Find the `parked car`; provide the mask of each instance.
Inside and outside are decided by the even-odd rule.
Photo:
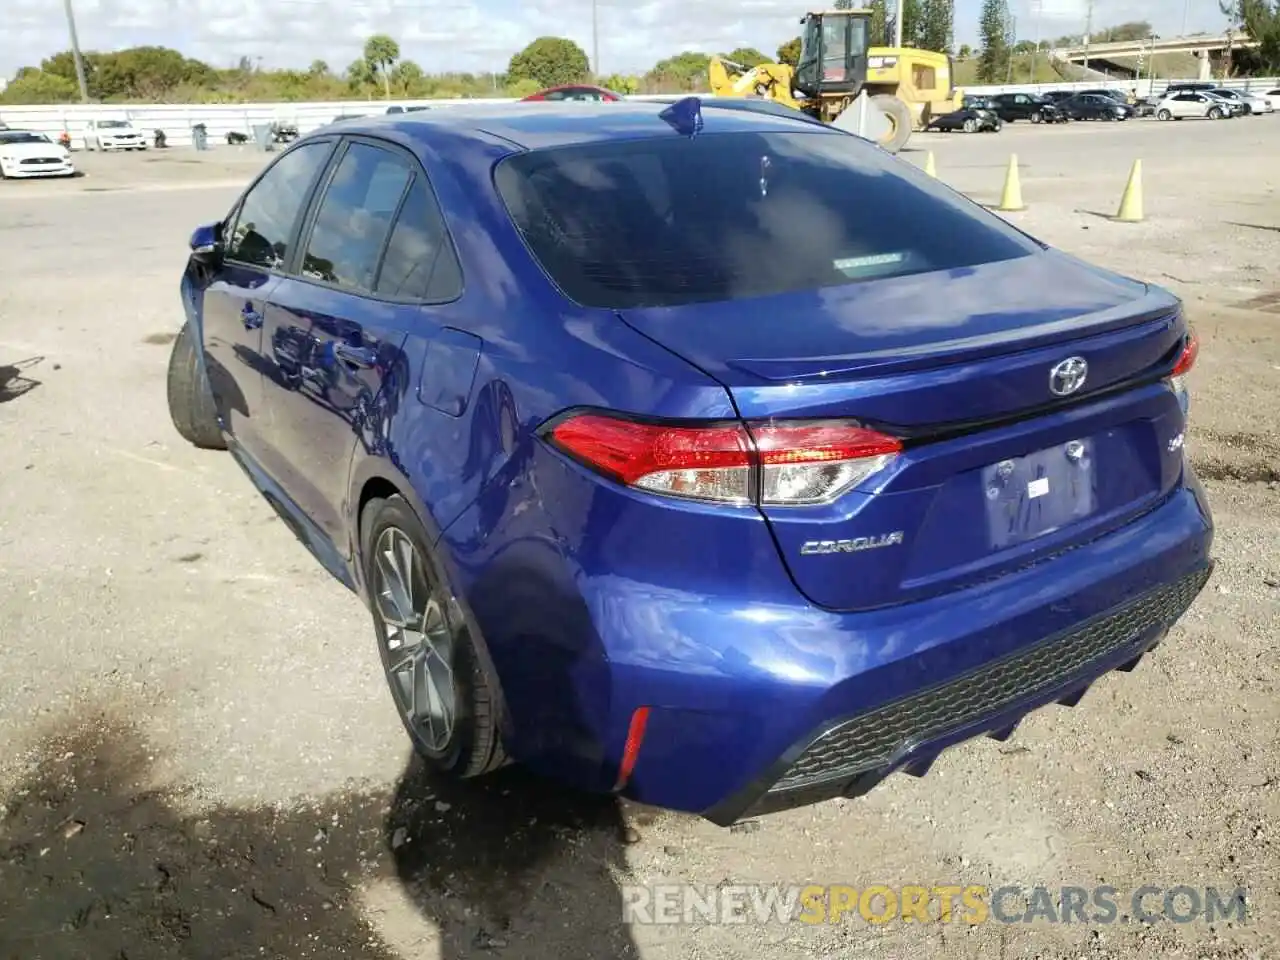
[[[145,151],[148,147],[147,138],[128,119],[90,119],[86,125],[85,140],[87,149],[104,151],[117,150],[140,150]]]
[[[0,131],[0,179],[20,179],[44,177],[76,176],[76,169],[69,150],[53,141],[42,132],[6,128]]]
[[[1077,91],[1076,96],[1101,96],[1109,98],[1119,103],[1132,106],[1132,102],[1137,99],[1124,91],[1112,88],[1097,88]]]
[[[1228,111],[1228,117],[1236,117],[1243,116],[1245,112],[1245,105],[1241,102],[1237,100],[1223,96],[1215,90],[1197,91],[1221,105]]]
[[[1268,90],[1264,95],[1271,106],[1273,110],[1280,108],[1280,87],[1279,87]]]
[[[1200,118],[1214,120],[1225,119],[1231,115],[1228,107],[1204,92],[1186,91],[1165,98],[1156,109],[1156,118],[1163,121],[1174,119]]]
[[[1018,120],[1028,120],[1033,123],[1066,121],[1066,117],[1059,113],[1057,107],[1051,99],[1036,94],[1018,93],[1005,93],[995,95],[991,99],[994,103],[998,114],[1003,121],[1012,123]]]
[[[1240,104],[1244,115],[1261,115],[1274,110],[1267,98],[1227,88],[1217,88],[1208,92]]]
[[[429,106],[421,105],[412,105],[408,106],[400,105],[392,105],[387,108],[385,113],[389,115],[415,112],[419,112],[431,109]]]
[[[1203,92],[1213,90],[1219,85],[1213,82],[1197,81],[1178,81],[1169,84],[1165,89],[1163,96],[1167,97],[1176,93],[1191,92]]]
[[[1099,120],[1108,121],[1125,120],[1134,114],[1133,108],[1108,96],[1096,93],[1082,93],[1062,101],[1058,106],[1060,111],[1071,120]]]
[[[526,96],[524,101],[578,101],[615,102],[624,100],[624,95],[603,87],[579,84],[551,87]]]
[[[993,103],[986,99],[966,97],[963,102],[967,105],[956,111],[930,117],[924,129],[945,132],[961,130],[967,133],[986,132],[998,132],[1002,129],[1003,123]]]
[[[866,791],[898,769],[921,775],[946,746],[986,733],[1003,740],[1032,709],[1076,701],[1100,675],[1133,667],[1190,605],[1210,576],[1213,520],[1183,444],[1196,339],[1175,295],[1053,250],[873,144],[828,126],[687,97],[676,103],[462,106],[389,125],[375,119],[310,132],[274,158],[216,223],[195,228],[181,290],[185,319],[171,353],[168,400],[175,427],[195,445],[227,450],[320,563],[367,604],[392,700],[416,749],[439,775],[471,776],[514,760],[568,784],[702,815],[716,823]]]

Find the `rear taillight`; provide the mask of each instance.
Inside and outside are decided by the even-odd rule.
[[[796,423],[718,423],[692,426],[643,423],[597,413],[583,413],[559,422],[546,437],[554,446],[598,472],[624,485],[668,496],[726,503],[770,505],[798,505],[828,503],[887,465],[903,449],[900,440],[856,424],[839,421]]]
[[[1193,330],[1188,335],[1184,343],[1182,351],[1170,375],[1169,381],[1175,392],[1181,395],[1186,393],[1185,377],[1193,367],[1198,357],[1199,347],[1199,341]]]

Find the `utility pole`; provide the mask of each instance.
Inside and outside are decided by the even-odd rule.
[[[64,0],[64,7],[69,29],[70,39],[81,101],[87,103],[89,99],[86,78],[83,61],[79,45],[72,6],[72,0]]]
[[[600,81],[599,38],[598,25],[598,0],[592,0],[592,15],[593,65],[593,73],[597,83],[601,82]]]
[[[1041,16],[1043,8],[1043,0],[1030,0],[1031,11],[1034,17],[1034,45],[1031,60],[1031,69],[1029,81],[1035,85],[1036,81],[1037,60],[1041,41]]]
[[[1183,15],[1181,36],[1185,38],[1187,36],[1190,0],[1184,0],[1184,6]]]
[[[1088,0],[1086,11],[1086,21],[1084,38],[1084,61],[1083,66],[1086,72],[1089,68],[1089,55],[1090,37],[1092,30],[1092,18],[1093,14],[1094,0]]]
[[[903,18],[904,0],[896,0],[895,12],[894,35],[893,48],[901,48],[903,45]]]

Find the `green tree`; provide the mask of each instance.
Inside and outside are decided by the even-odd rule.
[[[750,68],[770,61],[765,54],[754,48],[746,47],[740,47],[722,56],[726,59]]]
[[[79,100],[78,83],[59,74],[28,67],[19,71],[17,76],[0,93],[0,103],[22,104],[70,103]]]
[[[327,76],[330,72],[329,64],[322,59],[313,60],[308,70],[309,75],[313,77],[318,77]]]
[[[513,80],[527,79],[536,81],[543,88],[585,82],[590,74],[590,64],[586,53],[572,40],[560,37],[544,36],[534,40],[511,58],[508,72]]]
[[[973,55],[973,51],[970,45],[966,43],[967,44],[961,44],[957,52],[957,58],[961,60],[969,59]]]
[[[866,6],[871,12],[868,37],[870,46],[889,46],[893,43],[892,23],[889,17],[886,0],[872,0]]]
[[[394,39],[385,34],[376,34],[369,37],[364,44],[363,55],[371,73],[381,78],[386,99],[390,99],[391,75],[392,69],[400,57],[400,47]]]
[[[1221,10],[1231,21],[1235,29],[1246,33],[1260,45],[1255,49],[1233,49],[1231,53],[1232,67],[1246,73],[1257,75],[1269,75],[1280,71],[1280,0],[1227,0],[1221,4]]]
[[[914,35],[916,39],[916,45],[922,49],[943,52],[950,50],[953,29],[954,11],[953,0],[923,0],[921,7],[917,31]]]
[[[709,81],[708,77],[710,58],[705,54],[692,51],[686,51],[658,62],[645,77],[649,85],[658,88],[660,92],[687,92],[705,89]]]
[[[637,77],[626,75],[614,74],[606,78],[603,85],[607,88],[616,92],[628,95],[638,92],[639,84]]]
[[[1011,22],[1007,0],[983,0],[979,28],[982,46],[977,73],[980,82],[989,83],[1001,82],[1006,78],[1010,60],[1008,33]]]
[[[794,68],[798,65],[801,49],[801,38],[797,36],[785,42],[778,47],[776,52],[777,62],[786,64]]]
[[[1144,40],[1148,39],[1153,33],[1152,25],[1147,21],[1133,21],[1106,28],[1091,36],[1091,40],[1098,42],[1114,42]]]
[[[411,60],[403,60],[395,66],[391,75],[393,83],[397,91],[407,96],[419,96],[424,90],[426,77],[425,73],[417,63]]]

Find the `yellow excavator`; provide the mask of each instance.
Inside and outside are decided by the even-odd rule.
[[[947,54],[913,48],[872,47],[869,38],[872,11],[863,9],[811,12],[801,18],[801,51],[797,66],[771,62],[749,67],[718,57],[712,58],[709,69],[710,90],[716,96],[767,98],[875,141],[891,153],[897,153],[906,144],[913,129],[923,129],[933,116],[961,109],[962,95],[953,85],[953,61]]]

